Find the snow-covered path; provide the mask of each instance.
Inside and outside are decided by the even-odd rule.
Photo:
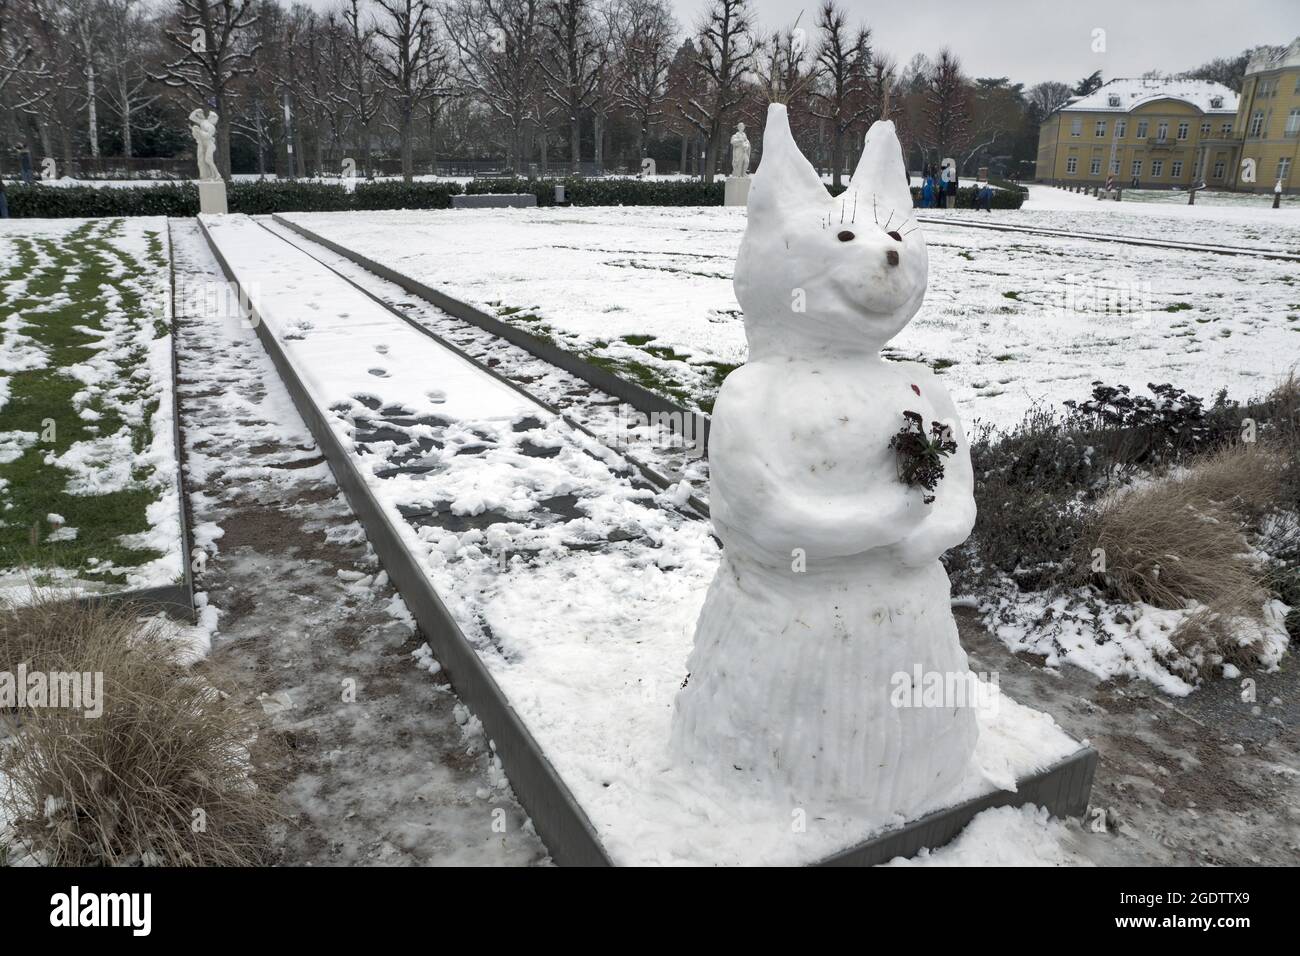
[[[196,568],[208,628],[215,628],[212,656],[255,707],[264,709],[270,729],[284,744],[282,801],[292,818],[284,831],[285,864],[530,864],[548,858],[479,733],[479,726],[423,653],[404,605],[391,587],[255,333],[243,319],[193,220],[171,221],[177,283],[178,344],[187,481],[200,555]]]

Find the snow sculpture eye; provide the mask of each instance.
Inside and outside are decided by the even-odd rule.
[[[894,240],[899,242],[903,241],[903,237],[899,232],[895,231],[891,231],[887,233]]]
[[[855,238],[855,234],[851,231],[846,230],[838,233],[837,239],[842,242],[847,242],[852,240]]]

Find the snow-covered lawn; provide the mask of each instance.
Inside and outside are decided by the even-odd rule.
[[[173,419],[168,258],[164,220],[143,218],[127,220],[0,220],[0,503],[0,589],[15,595],[33,581],[93,590],[172,585],[183,576]]]
[[[925,361],[941,371],[964,417],[1010,426],[1033,404],[1086,398],[1094,378],[1143,390],[1147,382],[1171,382],[1207,398],[1222,388],[1239,400],[1256,395],[1288,368],[1300,352],[1300,270],[1291,262],[927,224],[931,282],[921,312],[894,342],[894,357]],[[334,241],[571,349],[667,396],[707,410],[725,373],[746,359],[742,318],[732,290],[732,267],[746,218],[741,208],[592,208],[295,214],[287,217]],[[976,220],[1155,238],[1300,249],[1300,211],[1226,207],[1105,204],[1092,199],[1083,208],[993,212]],[[1035,186],[1031,206],[1083,197]],[[961,220],[977,215],[968,209],[938,213]]]

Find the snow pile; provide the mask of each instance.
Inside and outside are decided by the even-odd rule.
[[[1027,805],[1019,807],[1002,807],[986,810],[975,816],[955,840],[939,849],[924,848],[913,858],[898,857],[883,865],[895,867],[924,867],[933,866],[956,867],[982,867],[1091,866],[1089,859],[1071,848],[1074,838],[1073,831],[1065,824],[1051,817],[1044,808]]]

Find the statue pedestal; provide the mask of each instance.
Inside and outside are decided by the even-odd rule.
[[[730,176],[725,181],[724,206],[746,206],[750,185],[750,178]]]
[[[200,180],[198,185],[201,214],[226,214],[228,210],[225,182],[221,180]]]

